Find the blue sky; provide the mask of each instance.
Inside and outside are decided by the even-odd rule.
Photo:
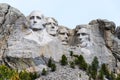
[[[62,25],[66,26],[70,28],[74,28],[79,24],[88,24],[91,20],[100,18],[103,19],[107,19],[111,21],[114,21],[117,26],[119,26],[120,24],[120,0],[0,0],[0,3],[7,3],[21,11],[25,16],[27,16],[34,10],[39,10],[46,16],[53,17],[57,20],[60,25]]]

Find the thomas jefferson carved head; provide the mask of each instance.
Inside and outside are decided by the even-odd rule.
[[[45,25],[47,31],[50,35],[55,36],[57,35],[58,25],[57,21],[53,18],[52,17],[48,17],[47,19],[46,17],[47,23]]]

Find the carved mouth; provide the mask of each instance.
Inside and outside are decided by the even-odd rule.
[[[52,30],[49,31],[56,31],[52,29]]]
[[[32,28],[33,31],[43,30],[41,28]]]
[[[62,40],[62,42],[67,42],[68,44],[68,41],[66,40]]]
[[[63,46],[64,45],[67,45],[68,43],[68,41],[62,41]]]

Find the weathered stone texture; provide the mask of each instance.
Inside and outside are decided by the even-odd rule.
[[[21,70],[26,69],[27,71],[34,72],[41,72],[43,68],[44,68],[48,69],[46,65],[47,63],[49,58],[52,57],[54,61],[58,63],[61,58],[61,57],[64,53],[68,58],[70,60],[71,60],[70,56],[69,51],[73,51],[73,53],[79,55],[83,55],[87,63],[91,64],[92,61],[95,56],[97,56],[99,61],[99,65],[103,64],[104,63],[108,64],[108,65],[111,70],[111,71],[115,70],[118,72],[120,71],[119,67],[120,63],[120,36],[119,38],[120,33],[120,29],[118,26],[116,30],[115,29],[116,25],[111,21],[104,19],[98,19],[90,21],[88,24],[81,25],[77,25],[74,29],[70,29],[64,26],[59,25],[57,21],[53,18],[50,18],[50,20],[48,20],[49,17],[45,18],[46,22],[43,23],[45,24],[35,25],[35,27],[42,27],[43,30],[39,29],[34,29],[34,26],[31,27],[29,19],[30,21],[30,16],[26,17],[18,10],[14,8],[7,4],[0,4],[0,58],[1,64],[5,64],[11,68]],[[62,67],[57,64],[60,67],[58,67],[56,72],[52,73],[46,77],[41,77],[47,80],[46,78],[56,80],[78,80],[77,76],[80,72],[82,76],[82,80],[88,80],[88,76],[82,71],[78,71],[77,69],[66,69],[66,67]],[[54,29],[53,33],[52,29]],[[37,79],[40,80],[41,78]]]

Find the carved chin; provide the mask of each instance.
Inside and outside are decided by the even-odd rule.
[[[80,42],[80,47],[87,47],[87,43],[85,42],[81,43]]]
[[[49,31],[48,33],[52,35],[55,35],[57,33],[54,31]]]
[[[31,26],[31,28],[39,29],[43,29],[43,26],[38,24],[33,24],[35,25]]]

